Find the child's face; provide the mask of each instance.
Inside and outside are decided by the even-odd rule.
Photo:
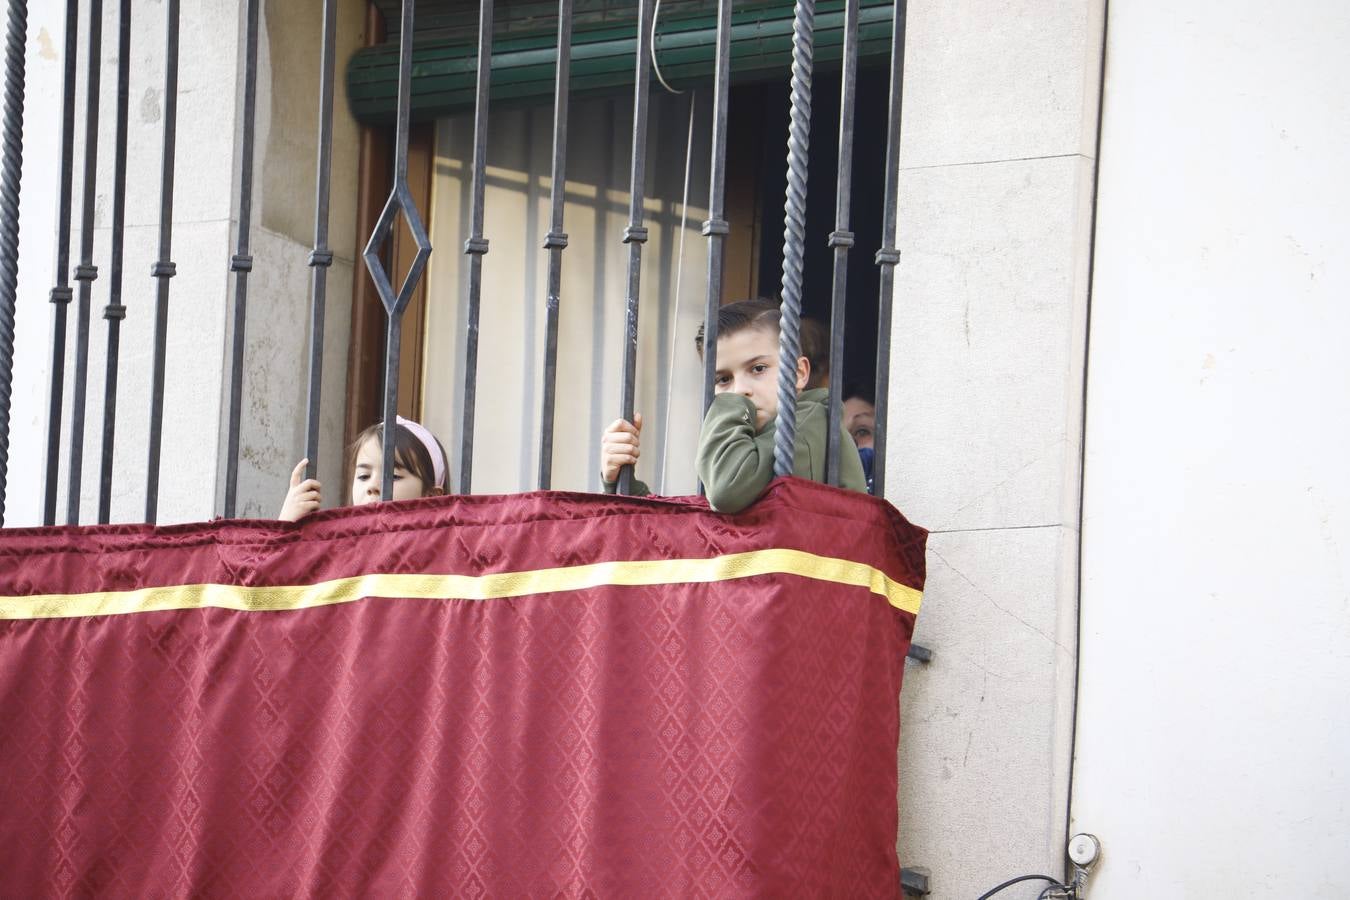
[[[357,452],[351,490],[352,504],[358,506],[381,500],[383,452],[382,446],[374,435],[366,439]],[[392,500],[402,500],[419,498],[425,495],[426,491],[422,480],[402,466],[396,464],[394,474]]]
[[[776,329],[745,328],[726,337],[719,337],[717,344],[715,387],[716,393],[735,392],[748,397],[756,408],[756,430],[760,431],[777,416],[778,407],[779,337]],[[806,383],[809,373],[809,364],[805,356],[798,359],[796,387],[799,392]]]
[[[860,397],[853,397],[843,401],[842,412],[842,419],[844,427],[853,438],[858,449],[873,447],[873,433],[875,421],[875,412],[873,404]]]

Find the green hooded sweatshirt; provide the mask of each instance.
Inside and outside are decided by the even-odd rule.
[[[762,431],[755,432],[755,409],[748,397],[727,391],[715,396],[702,425],[695,467],[711,507],[719,512],[736,513],[746,508],[760,496],[773,477],[775,420],[768,422]],[[825,455],[828,424],[828,389],[818,388],[802,392],[797,401],[797,428],[794,475],[819,482],[825,482]],[[840,484],[847,489],[866,492],[866,479],[856,447],[850,435],[841,428]],[[634,479],[634,495],[645,495],[649,493],[646,485]],[[603,486],[607,493],[615,493],[615,484],[607,482]]]

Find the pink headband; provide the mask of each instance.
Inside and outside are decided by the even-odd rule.
[[[414,421],[396,415],[396,423],[411,432],[426,449],[432,462],[435,481],[434,487],[445,488],[446,463],[440,445],[431,432],[422,425]]]

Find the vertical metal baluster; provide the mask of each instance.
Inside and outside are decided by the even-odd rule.
[[[17,289],[20,197],[22,154],[22,131],[27,13],[25,0],[10,0],[6,43],[3,138],[3,172],[0,176],[0,525],[3,525],[7,474],[14,335]]]
[[[839,128],[835,231],[830,234],[828,244],[834,251],[832,301],[831,309],[829,411],[826,451],[826,479],[828,484],[837,486],[840,482],[839,474],[841,437],[843,360],[846,317],[847,266],[849,249],[854,243],[854,234],[849,230],[858,28],[858,0],[846,0],[845,28]]]
[[[880,271],[875,400],[873,492],[877,497],[885,497],[886,456],[892,315],[892,294],[894,282],[894,269],[900,258],[900,253],[896,247],[898,174],[904,58],[904,31],[906,0],[895,0],[893,18],[889,109],[883,215],[882,245],[874,257]]]
[[[92,282],[97,278],[98,270],[93,261],[94,237],[94,220],[97,192],[97,165],[101,54],[102,0],[90,0],[85,104],[86,112],[84,133],[85,147],[81,219],[81,245],[80,260],[74,271],[74,278],[79,284],[77,316],[74,383],[73,387],[67,497],[67,524],[78,524],[81,501],[81,490],[88,365],[89,323]]]
[[[627,277],[625,331],[621,394],[621,418],[631,422],[634,416],[639,299],[642,247],[648,237],[648,229],[643,226],[647,129],[648,90],[650,62],[652,2],[640,0],[635,75],[633,133],[630,186],[629,225],[625,228],[623,241],[629,246]],[[632,494],[633,466],[627,465],[620,469],[617,493],[624,495]]]
[[[468,281],[468,307],[465,358],[465,388],[460,466],[461,470],[460,493],[467,494],[471,492],[479,326],[481,299],[482,256],[488,251],[488,242],[483,236],[484,202],[493,16],[493,0],[481,0],[478,40],[477,83],[474,131],[474,151],[471,174],[472,197],[470,233],[463,250],[470,258]]]
[[[401,318],[421,277],[432,247],[407,185],[411,79],[415,0],[403,0],[400,36],[399,81],[395,144],[395,173],[391,192],[363,253],[363,259],[387,313],[386,352],[384,380],[383,423],[382,499],[389,499],[392,494],[396,440],[396,424],[399,364],[401,349]],[[403,284],[396,293],[380,258],[380,248],[393,230],[395,217],[401,210],[418,248]]]
[[[231,363],[231,379],[228,424],[224,518],[234,518],[236,510],[239,456],[248,278],[253,262],[249,249],[253,180],[259,9],[261,0],[247,0],[246,17],[245,77],[240,166],[239,218],[236,251],[230,260],[230,270],[236,273]]]
[[[50,293],[50,301],[53,305],[53,336],[46,449],[43,525],[55,525],[58,486],[68,312],[73,293],[69,283],[70,233],[72,213],[74,125],[78,46],[78,0],[68,0],[65,28],[62,116],[62,136],[58,202],[56,282]]]
[[[333,260],[333,253],[328,246],[335,55],[335,0],[324,0],[319,115],[319,131],[316,170],[316,195],[314,245],[308,260],[312,273],[309,378],[308,382],[305,455],[308,460],[306,478],[317,477],[323,358],[325,325],[327,272]]]
[[[98,521],[102,524],[110,521],[121,321],[125,318],[126,309],[122,302],[122,277],[124,248],[131,16],[131,0],[120,0],[119,9],[117,102],[115,116],[114,172],[109,301],[102,316],[108,323]]]
[[[792,475],[795,466],[796,408],[797,392],[796,383],[797,361],[800,356],[801,287],[804,250],[814,32],[814,0],[797,0],[794,11],[790,122],[787,154],[788,169],[785,199],[785,222],[781,290],[779,404],[775,435],[775,476]]]
[[[162,139],[159,250],[158,260],[152,265],[151,276],[157,280],[152,373],[150,427],[147,471],[146,522],[156,522],[161,452],[166,359],[167,324],[170,280],[176,273],[176,267],[171,258],[172,224],[176,141],[176,122],[180,19],[180,0],[166,0],[166,33],[164,130]]]
[[[396,431],[399,362],[401,358],[401,333],[402,309],[396,314],[388,315],[386,333],[386,365],[384,377],[384,394],[382,428],[382,462],[381,499],[385,500],[392,499],[397,440]]]
[[[541,490],[550,490],[553,449],[562,254],[568,243],[568,236],[563,230],[565,199],[565,171],[568,125],[568,98],[570,67],[572,23],[572,0],[559,0],[552,171],[551,194],[551,224],[543,246],[549,251],[546,309],[546,329],[538,484]]]
[[[730,224],[724,219],[726,164],[727,122],[728,114],[730,62],[731,0],[719,0],[717,38],[715,53],[715,84],[709,198],[709,218],[702,223],[702,234],[708,237],[707,285],[704,322],[703,381],[703,412],[707,411],[713,399],[718,329],[717,321],[724,276],[724,247]]]

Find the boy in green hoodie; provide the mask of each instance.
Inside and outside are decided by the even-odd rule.
[[[740,512],[760,496],[773,476],[774,438],[778,406],[779,350],[779,307],[770,301],[751,300],[725,305],[719,310],[715,386],[716,394],[702,425],[696,459],[697,473],[713,510],[730,513]],[[810,375],[810,363],[804,355],[797,359],[797,427],[794,475],[820,482],[825,480],[825,453],[828,424],[828,389],[820,388],[803,391]],[[605,491],[613,494],[621,466],[636,464],[640,454],[641,414],[631,423],[621,419],[611,424],[602,435],[600,468]],[[866,481],[859,455],[851,437],[843,430],[840,440],[840,482],[844,488],[866,492]],[[702,328],[695,340],[701,358],[704,350]],[[634,480],[634,493],[648,494],[646,486]]]

